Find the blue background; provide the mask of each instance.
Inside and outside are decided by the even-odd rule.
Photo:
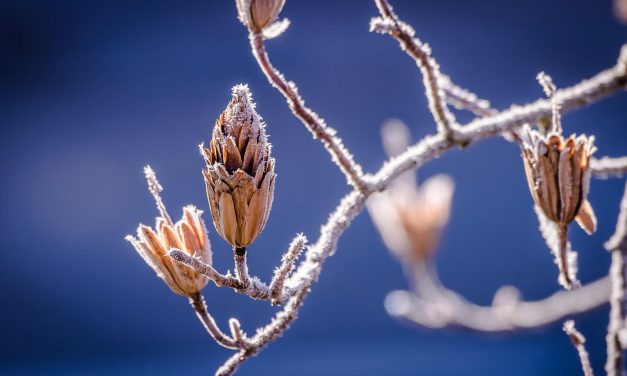
[[[197,145],[209,139],[212,123],[228,102],[231,85],[246,81],[250,85],[273,142],[279,176],[273,210],[266,229],[250,249],[250,270],[266,281],[294,233],[303,231],[312,240],[348,186],[318,141],[314,141],[257,68],[232,1],[22,1],[0,2],[0,233],[0,374],[210,374],[230,353],[210,341],[184,299],[171,293],[123,239],[140,221],[152,225],[155,212],[140,169],[150,162],[165,188],[164,199],[174,217],[187,202],[207,209]],[[240,369],[243,375],[444,375],[471,374],[543,375],[580,374],[578,357],[558,324],[524,333],[485,336],[461,330],[431,331],[407,327],[386,316],[382,303],[387,292],[407,286],[397,263],[385,250],[367,214],[360,215],[341,240],[337,254],[330,259],[291,330]],[[534,75],[545,69],[559,86],[568,86],[614,64],[627,30],[613,19],[610,2],[593,0],[463,1],[393,1],[396,9],[431,46],[445,73],[501,108],[543,96]],[[298,84],[308,103],[336,128],[367,171],[375,171],[385,159],[378,132],[384,119],[396,116],[409,124],[416,139],[434,131],[417,68],[390,37],[368,33],[368,21],[377,12],[371,1],[288,1],[283,14],[293,22],[285,35],[267,44],[274,63]],[[421,178],[445,171],[457,181],[452,217],[436,260],[444,283],[477,303],[489,303],[495,290],[503,284],[518,285],[527,299],[542,298],[557,290],[555,266],[539,234],[517,148],[501,139],[491,139],[461,151],[456,149],[421,169]],[[571,239],[580,253],[580,278],[586,283],[606,273],[610,259],[601,244],[612,234],[624,183],[617,179],[593,182],[590,197],[599,218],[599,231],[590,238],[573,225]],[[593,106],[564,116],[565,132],[589,132],[597,135],[598,156],[626,154],[625,95],[620,94]],[[204,290],[211,310],[223,328],[230,316],[239,317],[249,332],[266,322],[274,310],[267,305],[210,285]],[[578,327],[587,337],[593,365],[600,374],[604,362],[607,307],[577,318]],[[223,271],[231,267],[229,246],[210,228],[216,267]]]

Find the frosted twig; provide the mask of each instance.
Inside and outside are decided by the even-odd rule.
[[[474,120],[460,128],[459,133],[466,143],[473,143],[491,137],[504,134],[520,128],[525,124],[537,123],[550,116],[553,108],[549,100],[539,99],[534,102],[521,106],[514,106],[495,115]],[[561,104],[562,112],[573,110],[597,101],[627,86],[627,47],[623,47],[618,63],[613,67],[575,85],[556,92],[555,96]],[[386,162],[380,170],[370,178],[373,191],[384,189],[389,182],[408,169],[415,168],[417,163],[425,159],[425,154],[429,154],[428,160],[439,155],[455,145],[445,138],[438,135],[432,135],[425,138],[398,156]]]
[[[145,176],[148,186],[149,191],[152,195],[155,200],[156,205],[161,217],[165,220],[168,225],[174,226],[173,222],[166,209],[163,201],[160,195],[163,189],[159,182],[153,169],[147,164],[144,168],[144,172]]]
[[[245,334],[241,328],[240,321],[232,317],[229,321],[229,325],[231,332],[232,337],[239,348],[243,349],[247,349],[250,345],[247,339]]]
[[[245,247],[241,248],[235,248],[233,251],[235,271],[236,278],[237,278],[244,289],[245,289],[251,284],[249,275],[248,274],[247,259],[247,255],[246,248]]]
[[[594,376],[594,374],[590,363],[589,356],[586,350],[585,345],[585,338],[575,327],[574,320],[568,320],[563,324],[563,329],[569,337],[573,345],[577,349],[580,359],[582,368],[585,376]]]
[[[326,125],[326,122],[317,114],[312,110],[306,106],[304,101],[298,92],[297,86],[291,81],[287,81],[283,74],[273,66],[266,51],[263,36],[258,33],[250,32],[249,38],[253,53],[261,69],[269,81],[286,99],[289,107],[297,118],[300,119],[313,136],[315,138],[320,139],[324,146],[331,155],[333,162],[337,164],[346,177],[349,183],[356,188],[362,191],[367,191],[369,187],[367,182],[363,178],[363,174],[361,166],[354,161],[353,157],[350,153],[344,146],[342,140],[337,135],[336,130]]]
[[[544,299],[536,301],[521,301],[519,291],[511,286],[502,287],[495,295],[493,304],[489,306],[480,306],[467,301],[463,296],[442,286],[437,279],[429,275],[417,278],[416,291],[393,291],[386,297],[385,306],[388,313],[392,316],[428,328],[439,328],[451,326],[461,327],[480,332],[497,332],[521,330],[545,326],[569,316],[587,312],[608,302],[610,286],[609,278],[605,277],[572,291],[559,291]],[[428,294],[423,292],[429,290]]]
[[[285,280],[291,273],[294,267],[294,263],[302,251],[308,239],[303,234],[299,234],[294,238],[290,244],[287,252],[283,255],[281,264],[275,271],[274,277],[270,284],[271,296],[273,304],[281,304],[284,297],[283,290]]]
[[[552,79],[549,75],[544,72],[540,72],[537,76],[537,79],[543,88],[546,96],[550,99],[552,107],[552,114],[551,131],[556,133],[561,134],[562,130],[561,122],[560,109],[560,105],[555,95],[557,89]]]
[[[624,338],[626,329],[627,298],[627,187],[626,183],[615,233],[611,238],[604,246],[612,253],[612,260],[609,275],[611,280],[610,315],[607,336],[606,335],[607,347],[607,361],[605,367],[608,376],[619,376],[624,374],[622,358],[623,358],[623,350],[627,347]]]
[[[223,275],[216,271],[212,266],[207,264],[196,258],[176,249],[172,249],[168,255],[176,261],[182,263],[192,268],[197,272],[206,276],[215,283],[218,287],[225,286],[230,287],[239,292],[257,300],[269,300],[271,295],[269,287],[255,277],[249,279],[249,283],[245,285],[238,279],[229,275]]]
[[[198,294],[190,298],[190,303],[194,309],[199,319],[207,331],[217,343],[226,348],[233,349],[238,349],[239,347],[235,340],[222,332],[218,327],[215,321],[208,311],[204,297]]]
[[[290,298],[284,309],[276,313],[274,317],[269,324],[259,329],[254,337],[249,340],[246,348],[239,351],[228,359],[216,372],[215,376],[228,376],[233,374],[242,363],[252,356],[256,355],[259,351],[269,343],[278,338],[284,331],[288,329],[291,324],[297,317],[299,309],[303,302],[305,295],[309,292],[309,288],[304,288]]]
[[[370,31],[389,34],[399,42],[401,49],[414,59],[421,72],[426,95],[430,109],[438,128],[438,132],[442,133],[451,140],[456,141],[456,133],[458,126],[454,116],[450,111],[446,102],[444,91],[441,86],[441,76],[439,65],[431,55],[431,50],[429,46],[414,36],[415,32],[413,28],[400,20],[391,7],[387,0],[374,0],[377,6],[381,16],[372,19],[370,25]]]
[[[622,177],[627,175],[627,156],[616,158],[604,157],[600,159],[595,159],[591,160],[591,164],[590,168],[593,176],[597,178]]]
[[[445,98],[448,103],[460,110],[467,110],[480,117],[485,117],[494,115],[498,113],[498,111],[490,107],[490,102],[484,99],[480,99],[476,94],[453,83],[449,76],[440,74],[439,85],[445,93]]]
[[[567,235],[567,227],[556,223],[548,219],[537,205],[534,205],[534,209],[538,218],[539,226],[540,231],[546,243],[554,257],[555,263],[559,269],[559,273],[558,282],[565,288],[569,290],[580,286],[580,282],[577,279],[577,253],[572,250]]]

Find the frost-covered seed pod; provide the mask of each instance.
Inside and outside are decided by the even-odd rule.
[[[522,156],[529,188],[534,201],[548,219],[562,226],[566,226],[574,220],[589,234],[593,233],[596,229],[596,218],[587,197],[591,172],[589,168],[591,155],[595,152],[594,137],[572,135],[565,140],[561,134],[552,132],[545,136],[526,126],[521,134],[522,144]]]
[[[175,224],[169,223],[167,218],[157,217],[156,224],[156,231],[150,227],[140,224],[137,229],[137,238],[129,235],[126,238],[140,255],[166,284],[176,293],[185,296],[192,297],[198,294],[208,283],[208,278],[203,275],[184,265],[176,262],[168,256],[169,249],[176,248],[194,257],[198,257],[205,263],[211,265],[212,261],[212,253],[205,226],[201,217],[202,211],[190,205],[183,208],[183,217]]]
[[[232,88],[232,98],[227,107],[216,121],[209,147],[199,147],[206,162],[206,168],[203,172],[205,180],[208,200],[214,225],[218,233],[235,248],[244,248],[253,242],[265,226],[273,202],[275,178],[274,166],[276,161],[271,156],[271,146],[267,139],[265,128],[261,118],[257,113],[247,85],[238,85]]]
[[[275,21],[284,5],[285,0],[236,0],[236,4],[240,20],[253,32],[261,32],[266,27],[271,25]]]

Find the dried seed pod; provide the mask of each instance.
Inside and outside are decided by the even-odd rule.
[[[171,220],[159,195],[161,188],[154,174],[150,167],[146,167],[145,171],[151,193],[155,196],[161,216],[156,219],[156,231],[150,227],[140,224],[137,229],[137,237],[129,235],[126,238],[140,255],[174,292],[181,295],[191,297],[196,295],[208,284],[208,278],[190,268],[171,259],[168,255],[169,250],[176,248],[195,257],[210,265],[212,261],[212,252],[206,229],[201,216],[203,212],[192,205],[184,206],[182,218],[174,225]]]
[[[253,32],[260,32],[275,21],[283,7],[286,0],[236,0],[236,4],[240,20]]]
[[[589,235],[596,230],[596,219],[591,206],[587,200],[590,177],[590,171],[589,167],[591,155],[595,152],[594,137],[572,135],[565,140],[561,134],[553,131],[544,137],[537,131],[525,126],[521,135],[522,145],[522,155],[527,179],[533,200],[547,218],[563,227],[575,220]]]
[[[232,99],[216,122],[209,147],[199,146],[206,162],[206,169],[202,171],[205,179],[208,200],[214,225],[218,233],[235,248],[244,248],[255,240],[265,225],[272,205],[276,175],[274,171],[275,160],[271,156],[271,146],[267,139],[265,128],[261,118],[257,113],[247,85],[237,85],[232,90]]]

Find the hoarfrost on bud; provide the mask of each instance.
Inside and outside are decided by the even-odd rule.
[[[206,162],[206,169],[202,171],[205,178],[208,200],[214,225],[218,233],[235,248],[243,248],[253,242],[265,226],[273,201],[275,177],[274,168],[275,160],[271,156],[271,146],[267,139],[262,118],[257,114],[253,100],[247,85],[238,85],[232,88],[232,99],[216,121],[208,148],[201,145],[201,152]]]

